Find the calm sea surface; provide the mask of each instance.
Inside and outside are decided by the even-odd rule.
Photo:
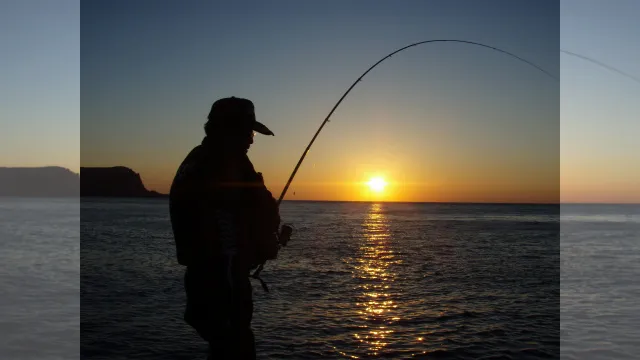
[[[255,312],[253,325],[260,359],[382,358],[495,359],[521,359],[558,358],[560,350],[560,290],[559,207],[525,206],[339,203],[287,202],[281,210],[283,219],[296,227],[294,238],[276,261],[268,264],[263,274],[272,292],[264,293],[258,283],[254,283]],[[184,307],[183,268],[177,265],[166,200],[130,201],[82,200],[82,242],[82,354],[85,359],[203,359],[206,346],[182,320]]]
[[[562,359],[640,359],[640,205],[563,205],[561,211],[561,348]]]
[[[640,206],[562,205],[560,223],[557,207],[521,206],[285,202],[282,206],[283,219],[297,227],[291,244],[263,272],[272,292],[265,293],[254,283],[255,312],[253,325],[260,359],[378,358],[473,359],[483,358],[518,359],[557,358],[560,353],[563,359],[638,359],[640,331]],[[182,285],[183,269],[176,264],[165,200],[82,200],[82,224],[77,200],[21,199],[0,198],[0,359],[78,359],[82,314],[82,359],[203,359],[206,346],[182,320],[184,297]],[[80,282],[82,286],[81,311],[78,295]]]
[[[80,279],[80,204],[78,199],[25,199],[0,197],[0,359],[15,360],[66,360],[79,359],[80,325],[80,301],[79,297]]]

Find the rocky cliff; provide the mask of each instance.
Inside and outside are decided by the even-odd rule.
[[[65,168],[53,166],[49,167],[0,167],[0,196],[35,197],[77,197],[79,193],[80,182],[79,175]]]
[[[81,183],[80,194],[84,197],[160,197],[165,196],[154,191],[150,191],[146,189],[139,174],[126,167],[116,166],[118,167],[83,167],[80,169]]]

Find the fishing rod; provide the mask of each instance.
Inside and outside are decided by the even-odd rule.
[[[417,42],[401,48],[389,54],[377,62],[368,69],[351,85],[334,106],[322,123],[303,153],[286,184],[277,202],[279,206],[300,166],[320,132],[329,120],[329,119],[336,109],[348,94],[362,78],[374,68],[382,62],[395,54],[408,48],[427,43],[444,42],[454,42],[475,45],[487,48],[509,55],[534,67],[559,82],[559,79],[542,68],[531,62],[516,55],[501,49],[476,42],[463,40],[446,39],[444,40],[432,40]],[[569,51],[561,49],[560,52],[588,61],[629,78],[640,83],[640,78],[639,78],[606,64],[586,56]]]
[[[474,45],[487,48],[509,55],[534,67],[559,82],[559,79],[547,71],[535,64],[514,54],[495,47],[471,41],[451,39],[441,39],[439,40],[430,40],[414,43],[401,48],[387,55],[373,65],[368,69],[350,86],[331,110],[314,135],[311,141],[306,148],[295,167],[282,192],[278,199],[277,204],[280,205],[301,164],[305,158],[320,132],[326,124],[333,113],[348,94],[362,79],[369,72],[383,61],[399,52],[412,47],[427,43],[444,42],[454,42]],[[560,52],[572,56],[588,61],[603,67],[611,71],[615,72],[640,83],[640,78],[634,76],[611,66],[589,57],[566,50],[561,49]]]
[[[542,72],[555,80],[559,81],[559,78],[558,78],[539,66],[525,59],[507,51],[495,47],[472,41],[449,39],[442,39],[438,40],[428,40],[414,43],[401,48],[387,55],[373,65],[362,74],[345,92],[329,113],[316,132],[311,141],[306,148],[294,169],[281,194],[277,202],[278,206],[281,203],[290,185],[298,170],[320,132],[329,120],[329,119],[336,109],[342,102],[349,93],[362,79],[366,75],[374,68],[385,60],[389,58],[397,53],[409,48],[423,44],[441,42],[450,42],[461,43],[479,46],[500,52],[524,62]]]
[[[330,117],[350,92],[362,79],[366,75],[374,68],[385,60],[398,53],[409,48],[428,43],[445,42],[451,42],[467,44],[478,46],[486,48],[503,53],[519,60],[537,69],[555,80],[560,81],[558,78],[541,67],[529,61],[510,52],[491,46],[477,42],[453,39],[437,39],[418,42],[408,45],[396,50],[384,57],[374,64],[368,69],[350,86],[331,110],[314,135],[311,141],[307,146],[295,167],[277,201],[277,205],[280,205],[296,174],[314,142],[323,128],[329,121]],[[264,282],[259,276],[264,267],[265,262],[262,262],[251,277],[260,280],[264,290],[268,292],[268,288]],[[279,237],[285,241],[285,246],[291,233],[291,227],[287,227],[283,226],[283,234]]]
[[[618,69],[599,61],[589,57],[582,55],[569,51],[561,49],[560,51],[565,54],[579,58],[595,64],[617,73],[633,80],[638,83],[640,83],[640,78],[637,77]]]

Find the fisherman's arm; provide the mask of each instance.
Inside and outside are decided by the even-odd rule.
[[[260,208],[263,215],[267,218],[270,225],[277,233],[281,220],[279,212],[279,207],[276,200],[268,189],[264,183],[263,177],[261,173],[257,173],[258,181],[258,192],[257,196]]]
[[[278,231],[281,220],[277,203],[275,199],[265,185],[261,174],[256,172],[257,178],[257,182],[252,186],[250,205],[254,212],[255,227],[256,231],[254,239],[258,257],[258,264],[268,260],[272,260],[276,258],[279,250]]]
[[[195,218],[196,230],[194,228],[196,248],[194,255],[198,263],[211,268],[226,255],[233,253],[237,239],[237,210],[233,202],[233,191],[225,187],[224,169],[216,169],[222,172],[213,172],[203,159],[199,159],[191,174],[191,180],[189,184],[189,191],[194,202],[194,207],[191,212]]]
[[[229,186],[229,182],[220,177],[212,178],[207,184],[201,203],[202,208],[200,221],[201,227],[201,237],[207,245],[206,252],[211,255],[212,260],[216,259],[234,257],[237,253],[237,246],[240,236],[238,207],[236,203],[236,190]]]

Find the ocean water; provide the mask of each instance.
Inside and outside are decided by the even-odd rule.
[[[269,263],[264,273],[272,292],[264,293],[256,282],[254,326],[260,359],[369,358],[475,359],[480,358],[557,358],[560,352],[562,359],[638,359],[640,331],[640,206],[562,205],[559,229],[557,208],[469,205],[314,203],[284,203],[282,217],[297,227],[292,241],[276,262]],[[80,333],[79,271],[80,267],[79,200],[0,198],[0,359],[79,359],[79,340],[84,359],[204,359],[205,345],[183,321],[182,268],[176,265],[165,200],[82,200],[82,337]]]
[[[28,199],[0,197],[0,359],[23,360],[39,359],[61,360],[80,359],[80,301],[79,297],[80,279],[80,212],[79,199]]]
[[[561,349],[562,359],[640,359],[640,205],[563,205],[561,211]]]
[[[259,359],[355,359],[378,358],[403,359],[535,359],[558,358],[560,353],[560,231],[559,206],[547,206],[284,202],[281,209],[282,219],[296,228],[289,246],[281,251],[278,260],[268,263],[262,275],[272,292],[264,293],[258,283],[254,283],[254,328]],[[177,265],[166,200],[117,200],[83,199],[81,209],[81,310],[82,332],[81,350],[83,359],[205,359],[206,345],[183,320],[184,303],[183,268]]]

